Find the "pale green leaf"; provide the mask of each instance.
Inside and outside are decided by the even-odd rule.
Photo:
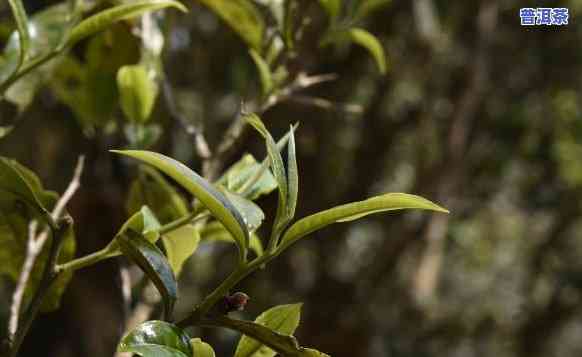
[[[260,53],[263,42],[263,38],[265,30],[265,23],[260,13],[250,1],[246,0],[197,0],[212,10],[216,14],[234,30],[251,48]]]
[[[246,257],[246,251],[248,247],[249,233],[244,222],[242,215],[222,193],[216,189],[213,185],[181,163],[173,159],[158,153],[148,151],[132,150],[121,151],[113,150],[113,152],[128,156],[150,164],[174,179],[194,196],[223,224],[236,240],[239,251],[239,255],[242,260]]]
[[[251,49],[249,52],[257,68],[262,88],[263,95],[268,95],[272,91],[273,87],[273,83],[272,74],[268,64],[255,50]]]
[[[268,160],[265,161],[265,165],[259,164],[253,156],[249,154],[245,154],[241,159],[229,168],[216,183],[223,185],[231,191],[239,193],[245,197],[252,200],[269,193],[277,188],[277,182],[271,173],[268,169]]]
[[[195,338],[190,341],[192,346],[193,352],[193,356],[196,357],[216,357],[215,353],[211,346],[207,343],[203,342],[200,338]]]
[[[253,126],[265,139],[271,168],[274,176],[278,184],[279,200],[274,226],[275,227],[274,231],[276,235],[287,225],[291,218],[288,214],[289,212],[287,208],[288,190],[288,184],[285,169],[282,158],[276,143],[260,119],[256,114],[248,114],[245,118],[249,124]]]
[[[128,65],[120,68],[117,74],[117,82],[120,98],[120,105],[127,119],[132,122],[137,123],[144,123],[148,121],[155,103],[158,91],[158,87],[156,82],[150,75],[145,67],[141,65]]]
[[[251,232],[259,228],[263,221],[265,217],[264,213],[261,208],[252,201],[245,198],[235,193],[224,190],[223,192],[225,195],[241,214],[248,230]]]
[[[283,235],[281,250],[284,249],[296,241],[309,234],[333,223],[351,221],[365,216],[371,214],[389,211],[409,209],[431,210],[439,212],[448,213],[447,210],[428,200],[419,196],[401,193],[390,193],[374,197],[363,201],[346,204],[323,211],[317,213],[301,219],[292,225]]]
[[[98,13],[84,20],[73,28],[67,41],[67,46],[71,46],[81,40],[106,28],[116,22],[139,16],[146,12],[153,11],[169,7],[173,7],[187,13],[187,9],[180,2],[172,0],[140,0],[119,5]]]
[[[383,47],[377,38],[373,35],[367,31],[359,28],[352,28],[348,31],[348,35],[351,41],[367,49],[374,59],[381,74],[385,74],[387,70],[386,58]]]
[[[294,131],[293,127],[290,128],[289,135],[288,151],[287,170],[288,192],[288,205],[287,209],[289,218],[291,219],[294,217],[296,209],[298,197],[299,184],[298,169],[296,154]]]
[[[374,12],[379,10],[385,7],[392,2],[389,0],[360,0],[359,5],[356,11],[355,17],[356,21],[362,19],[370,15]]]
[[[1,139],[6,136],[13,130],[13,126],[0,126],[0,139]]]
[[[180,274],[183,264],[190,256],[194,254],[198,246],[200,239],[199,229],[192,225],[186,225],[162,235],[162,241],[167,258],[170,265],[176,276]]]
[[[204,226],[201,232],[201,239],[208,241],[219,241],[223,242],[236,243],[236,242],[232,236],[224,227],[219,221],[211,221]],[[262,255],[264,250],[261,239],[254,233],[251,233],[249,244],[249,248],[258,256]]]
[[[292,335],[299,324],[301,308],[302,304],[279,305],[262,313],[255,321],[258,324],[268,328],[273,331],[283,335]],[[244,334],[240,340],[235,353],[235,357],[271,357],[275,356],[276,352],[262,343]]]
[[[321,5],[326,11],[330,17],[332,21],[336,20],[340,13],[342,4],[342,0],[318,0]]]

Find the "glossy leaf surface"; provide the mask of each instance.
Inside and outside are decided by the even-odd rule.
[[[226,227],[236,240],[239,250],[240,256],[244,258],[248,246],[249,232],[246,227],[243,217],[227,198],[210,183],[190,169],[181,163],[173,159],[158,153],[147,151],[136,150],[114,151],[113,152],[135,158],[151,165],[174,179],[194,196]]]
[[[365,216],[371,214],[389,211],[408,209],[413,209],[430,210],[439,212],[448,213],[447,210],[428,200],[419,196],[401,193],[389,193],[362,201],[347,204],[328,209],[299,220],[288,229],[283,236],[282,241],[282,245],[286,247],[305,236],[328,225],[339,222],[345,222],[357,219]]]

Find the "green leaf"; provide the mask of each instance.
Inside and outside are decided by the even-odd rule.
[[[360,20],[370,15],[374,12],[381,9],[391,3],[391,0],[360,0],[359,5],[356,11],[355,17],[356,21]]]
[[[234,30],[251,48],[260,53],[263,42],[263,37],[265,30],[265,23],[260,13],[254,5],[249,0],[197,0],[212,10],[216,14]]]
[[[162,241],[168,261],[172,269],[176,276],[180,274],[183,264],[190,256],[194,254],[198,246],[200,239],[199,229],[192,225],[186,225],[167,233],[162,236]]]
[[[161,224],[165,224],[177,219],[189,213],[188,205],[181,195],[177,191],[159,172],[152,168],[144,165],[140,169],[140,176],[131,185],[126,206],[128,214],[132,214],[141,209],[144,205],[150,208],[159,220]]]
[[[263,221],[265,216],[261,208],[252,201],[245,198],[235,193],[224,190],[224,194],[241,214],[248,230],[250,232],[254,231],[259,228]]]
[[[209,241],[219,241],[233,243],[237,244],[232,236],[224,227],[219,221],[211,221],[205,225],[200,234],[202,239]],[[249,247],[257,256],[261,256],[264,251],[262,243],[260,238],[253,232],[250,237]]]
[[[298,173],[298,169],[296,157],[296,150],[295,143],[294,130],[291,126],[289,133],[288,156],[287,170],[288,192],[288,216],[292,219],[295,214],[298,197],[299,182]]]
[[[387,68],[386,57],[382,46],[378,39],[373,35],[365,30],[358,28],[352,28],[348,31],[348,35],[351,41],[367,49],[374,59],[381,74],[386,74]]]
[[[128,65],[120,68],[117,74],[117,83],[119,91],[121,108],[129,121],[136,123],[144,123],[148,121],[155,103],[158,91],[158,87],[156,83],[149,74],[145,66],[139,65]]]
[[[193,350],[189,340],[189,336],[177,326],[163,321],[148,321],[138,326],[133,330],[123,337],[118,346],[117,352],[131,352],[136,353],[144,357],[189,357],[193,356]]]
[[[319,2],[329,15],[332,22],[336,20],[339,15],[341,9],[342,1],[340,0],[319,0]]]
[[[11,192],[0,189],[0,248],[0,275],[5,275],[16,283],[24,264],[27,253],[27,243],[29,236],[29,225],[34,220],[38,222],[42,219],[37,208],[28,205],[22,195],[32,193],[47,210],[52,210],[58,199],[58,195],[51,191],[45,190],[37,176],[30,170],[14,161],[0,157],[0,187],[12,181],[3,181],[11,174],[17,175],[16,179],[24,183],[22,188],[26,191],[22,194],[15,186]],[[24,294],[23,307],[29,302],[41,279],[48,253],[51,237],[49,237],[35,262]],[[71,273],[64,273],[52,284],[41,306],[41,311],[52,311],[59,307],[61,297],[71,277]],[[75,253],[75,237],[72,225],[65,233],[58,263],[63,263],[73,258]],[[44,229],[44,225],[40,224],[38,234]],[[9,163],[7,167],[2,165]]]
[[[72,16],[68,4],[64,3],[52,6],[32,16],[28,21],[29,44],[27,54],[27,59],[30,60],[44,56],[60,47],[69,33]],[[15,31],[10,37],[4,49],[4,61],[0,67],[0,84],[7,79],[16,71],[19,66],[20,56],[21,52],[19,31]]]
[[[130,229],[120,236],[117,239],[122,252],[142,269],[147,276],[154,284],[162,296],[164,302],[165,314],[167,320],[172,314],[174,304],[177,299],[177,283],[171,267],[161,251],[155,245],[151,243],[140,234]]]
[[[47,222],[53,221],[50,217],[50,213],[47,209],[39,196],[40,192],[40,182],[36,176],[32,176],[29,171],[24,168],[15,161],[0,157],[0,193],[12,195],[25,202],[42,214]],[[0,201],[4,199],[4,197],[0,197]]]
[[[109,252],[107,257],[112,257],[122,254],[119,245],[118,238],[125,234],[129,230],[136,232],[140,232],[150,243],[154,244],[159,238],[159,229],[161,226],[154,214],[147,206],[143,206],[140,210],[134,214],[124,223],[106,249]]]
[[[275,235],[282,231],[291,219],[288,215],[289,212],[287,208],[288,190],[288,186],[286,174],[282,158],[276,143],[258,116],[254,114],[248,114],[245,118],[249,124],[253,126],[266,140],[267,149],[271,167],[275,178],[278,184],[279,198],[277,212],[274,225],[275,229],[274,228]]]
[[[302,352],[303,353],[302,356],[307,357],[330,357],[330,356],[317,350],[308,348],[304,348]]]
[[[193,356],[196,357],[216,357],[215,353],[211,346],[208,344],[204,342],[199,338],[195,338],[190,341],[192,346],[193,352]]]
[[[254,322],[282,335],[292,335],[299,324],[301,308],[302,304],[279,305],[262,313]],[[276,352],[262,343],[244,334],[238,344],[234,357],[271,357],[275,356]]]
[[[223,224],[236,240],[239,251],[239,257],[246,260],[246,252],[248,247],[249,235],[246,225],[242,216],[229,200],[210,183],[181,163],[164,155],[158,153],[147,151],[131,150],[121,151],[113,150],[113,152],[135,158],[151,165],[174,179],[194,196]]]
[[[271,173],[268,169],[268,160],[265,161],[265,165],[259,164],[253,156],[249,154],[245,154],[241,159],[229,168],[217,182],[225,187],[229,190],[240,194],[249,199],[253,200],[272,191],[277,188],[277,182]]]
[[[6,136],[13,130],[13,126],[0,126],[0,139],[1,139]]]
[[[67,41],[67,46],[71,46],[81,40],[106,28],[116,22],[139,16],[146,12],[153,11],[169,7],[173,7],[184,12],[188,11],[180,2],[172,0],[140,0],[116,6],[98,13],[84,20],[73,28]]]
[[[255,50],[251,49],[249,52],[257,68],[262,88],[263,95],[268,95],[272,91],[273,87],[273,83],[272,74],[268,64]]]
[[[390,193],[374,197],[363,201],[346,204],[323,211],[317,213],[301,219],[295,223],[285,232],[281,241],[281,251],[296,241],[309,234],[331,224],[338,222],[345,222],[357,219],[370,214],[396,210],[413,209],[429,210],[446,213],[449,213],[449,211],[426,199],[419,196],[401,193]]]
[[[30,44],[30,35],[27,23],[28,23],[27,15],[21,0],[8,0],[10,6],[17,26],[18,35],[19,39],[19,51],[20,51],[18,64],[16,70],[18,70],[26,60]]]

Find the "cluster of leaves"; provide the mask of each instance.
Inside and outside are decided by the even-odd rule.
[[[121,150],[112,152],[140,160],[139,175],[131,185],[127,202],[128,219],[106,247],[90,255],[74,259],[74,234],[71,226],[60,239],[53,267],[46,248],[35,263],[26,294],[28,303],[33,292],[44,288],[40,283],[42,272],[55,273],[43,303],[49,308],[56,308],[72,272],[106,259],[123,255],[142,269],[159,291],[164,305],[164,321],[148,321],[126,335],[119,345],[119,351],[135,353],[144,356],[214,356],[213,348],[198,339],[191,339],[181,327],[194,325],[226,327],[243,333],[235,354],[239,357],[264,356],[325,356],[316,350],[300,347],[292,335],[299,324],[300,304],[278,306],[265,312],[254,322],[235,320],[226,317],[227,311],[216,311],[220,302],[238,282],[279,255],[297,241],[333,223],[351,221],[371,214],[402,209],[419,209],[446,212],[443,208],[419,196],[400,193],[391,193],[335,207],[294,221],[299,192],[299,177],[295,143],[295,126],[277,143],[256,114],[244,114],[245,123],[252,126],[264,138],[268,155],[261,163],[248,153],[214,182],[210,182],[180,162],[159,153],[143,150]],[[183,5],[172,0],[141,0],[124,3],[84,17],[96,9],[77,0],[49,7],[29,20],[20,0],[10,0],[18,30],[11,36],[0,63],[0,93],[25,108],[44,76],[54,71],[60,75],[50,85],[59,99],[68,104],[86,129],[101,125],[104,118],[113,117],[119,93],[119,106],[127,119],[126,134],[131,148],[145,149],[154,142],[160,131],[155,125],[148,125],[158,92],[158,81],[163,75],[159,58],[164,39],[155,19],[145,12],[168,7],[184,10]],[[214,1],[200,0],[235,31],[249,47],[249,54],[257,66],[265,99],[278,93],[291,79],[284,64],[279,59],[283,52],[292,53],[303,24],[297,23],[295,1],[261,1],[257,4],[243,0]],[[37,221],[56,241],[59,224],[51,213],[58,199],[57,194],[45,190],[34,174],[14,161],[0,157],[0,238],[7,263],[0,271],[16,281],[27,252],[28,226]],[[234,272],[198,305],[191,314],[178,323],[173,323],[173,308],[178,296],[177,276],[181,273],[184,262],[194,254],[201,240],[231,242],[237,247],[238,261]],[[386,70],[385,56],[381,45],[373,35],[356,26],[358,22],[388,1],[354,1],[349,5],[337,1],[319,1],[331,19],[321,45],[355,43],[369,50],[383,74]],[[104,57],[99,48],[110,42],[106,37],[96,36],[89,39],[86,48],[85,64],[66,52],[73,45],[106,28],[113,31],[113,47],[125,49],[112,62]],[[254,200],[275,190],[278,192],[278,206],[266,247],[256,232],[266,216]],[[141,15],[142,46],[136,52],[129,46],[131,34],[121,28],[109,27],[120,20],[127,20]],[[273,17],[277,26],[273,34],[268,33],[265,16]],[[171,179],[191,195],[185,199],[167,178]],[[139,63],[127,65],[138,51]],[[60,63],[50,62],[58,56]],[[281,153],[286,149],[286,161]],[[31,95],[24,98],[23,91]]]

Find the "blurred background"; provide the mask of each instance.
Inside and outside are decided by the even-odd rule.
[[[296,245],[269,266],[244,280],[238,289],[250,295],[251,301],[240,317],[253,319],[262,311],[277,304],[304,302],[301,324],[296,335],[303,346],[311,346],[336,357],[373,357],[492,356],[502,357],[575,356],[582,352],[582,243],[578,230],[582,227],[582,110],[581,105],[582,27],[576,16],[582,12],[582,1],[479,1],[397,0],[368,18],[364,27],[379,37],[387,53],[389,73],[380,76],[372,59],[361,47],[319,48],[317,41],[327,19],[317,2],[305,1],[300,16],[310,20],[293,65],[310,74],[335,73],[338,79],[310,88],[301,94],[322,100],[290,100],[271,107],[261,116],[275,137],[281,137],[292,123],[301,123],[296,135],[301,180],[297,217],[383,192],[418,193],[450,209],[451,215],[416,213],[375,215],[353,223],[331,226]],[[120,24],[98,36],[99,40],[77,46],[70,55],[80,63],[91,62],[92,85],[73,83],[75,96],[59,95],[57,79],[41,87],[24,111],[8,101],[0,102],[0,125],[14,125],[14,131],[0,140],[0,154],[12,157],[34,170],[48,188],[62,192],[70,179],[79,154],[88,157],[81,188],[68,207],[76,223],[78,256],[105,247],[128,216],[125,203],[129,184],[135,176],[135,167],[106,151],[128,145],[120,127],[120,110],[107,104],[116,100],[115,73],[120,64],[135,63],[137,56],[127,24]],[[190,13],[169,12],[164,66],[182,116],[204,130],[212,149],[240,110],[240,101],[253,101],[260,89],[254,65],[240,39],[207,9],[189,0]],[[118,258],[76,273],[57,311],[39,317],[25,343],[21,356],[112,356],[128,315],[122,292],[120,269],[130,264]],[[203,243],[185,267],[180,279],[181,298],[175,316],[183,316],[231,270],[236,251],[231,245]],[[192,137],[168,113],[167,105],[159,97],[153,119],[165,132],[152,148],[183,161],[198,171],[202,170]],[[521,27],[518,9],[525,7],[569,7],[571,20],[568,26]],[[205,329],[192,331],[213,344],[219,356],[231,356],[238,336],[227,331]],[[259,135],[247,135],[228,159],[226,167],[248,151],[261,159],[265,154]],[[0,334],[4,336],[14,282],[3,278],[0,284]],[[12,28],[9,11],[4,3],[0,5],[0,38],[5,43]],[[276,208],[276,195],[272,194],[258,201],[269,217]],[[47,1],[24,1],[31,12],[45,8]],[[73,104],[90,96],[89,114]]]

